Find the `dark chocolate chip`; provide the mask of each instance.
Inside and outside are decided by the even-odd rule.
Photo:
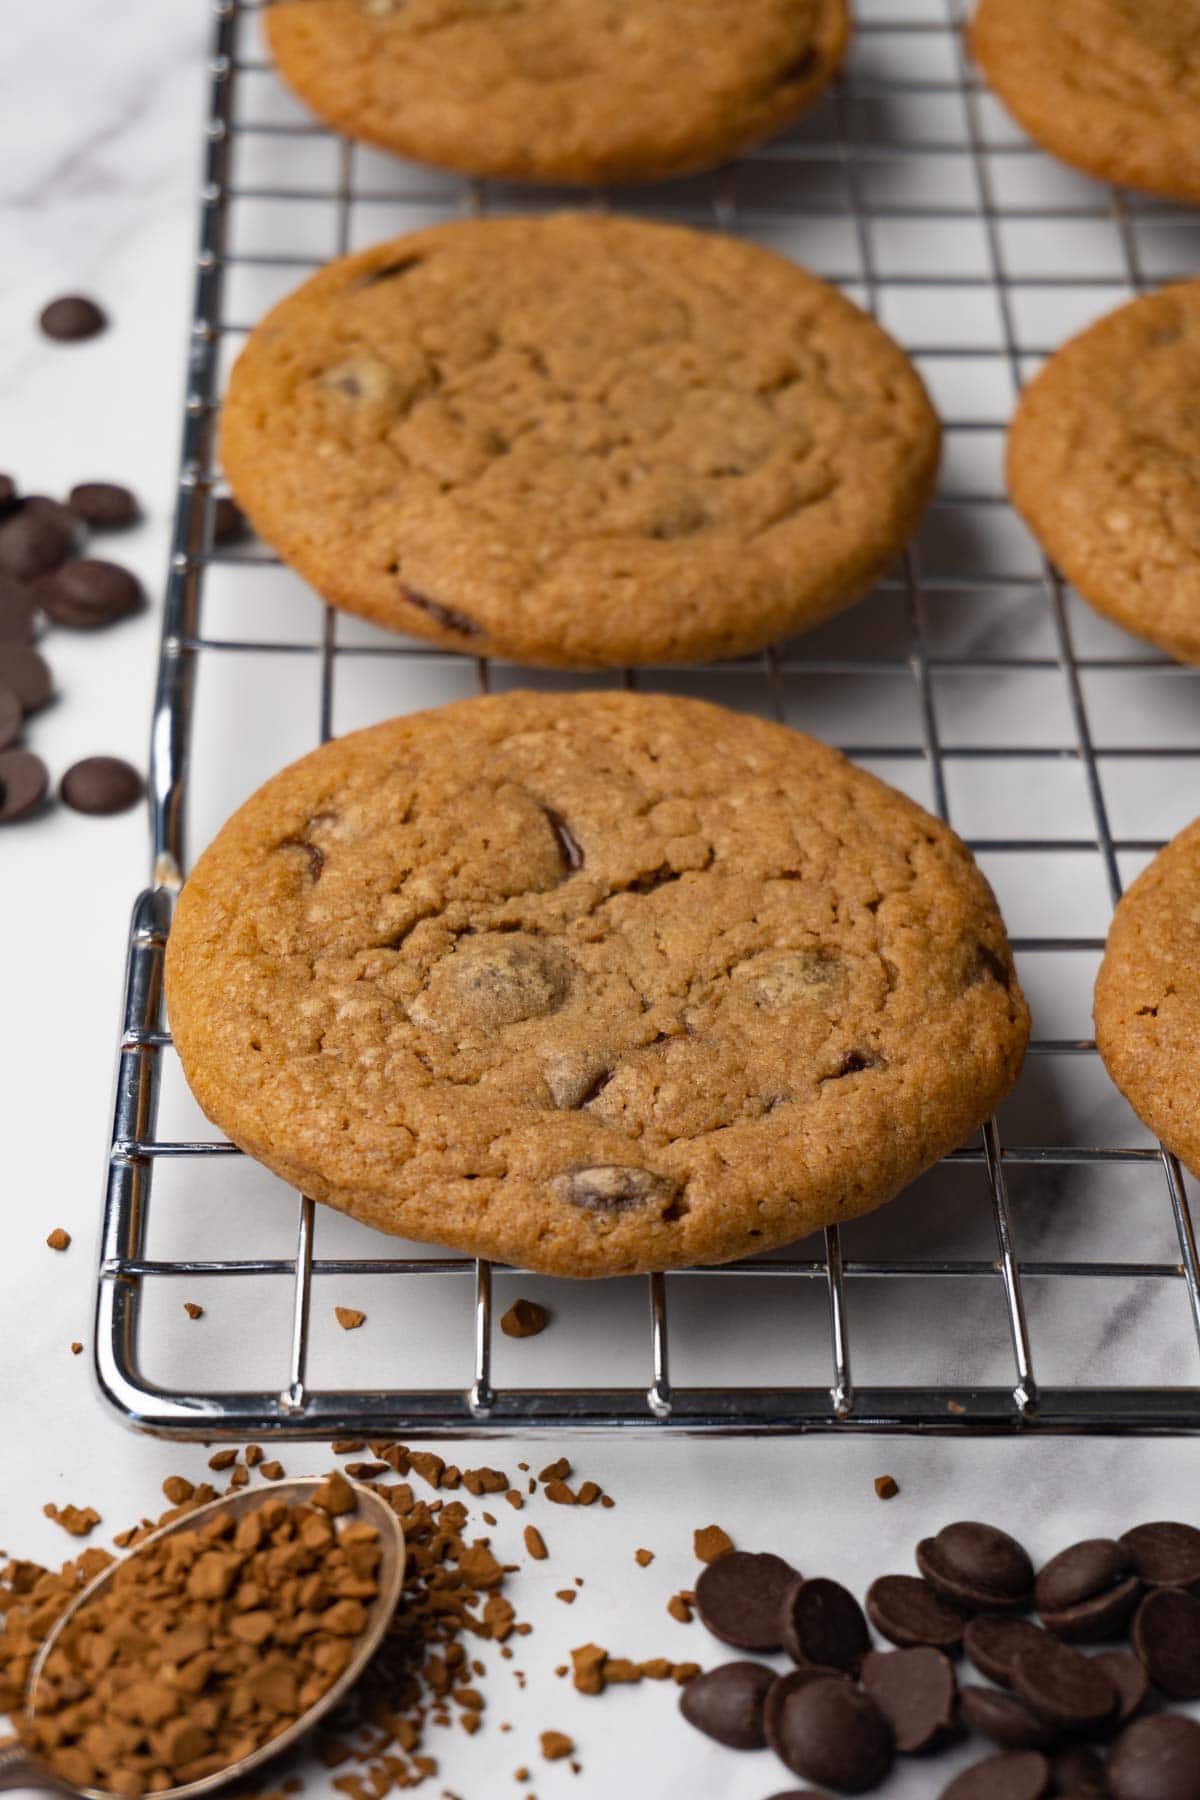
[[[834,1669],[812,1665],[797,1668],[777,1677],[768,1691],[764,1705],[764,1730],[767,1743],[777,1756],[783,1757],[779,1736],[779,1725],[783,1706],[789,1694],[817,1680],[834,1679],[849,1682],[851,1678]]]
[[[1146,1596],[1136,1613],[1131,1634],[1133,1648],[1153,1681],[1162,1691],[1176,1699],[1200,1699],[1200,1599],[1185,1591],[1172,1588],[1158,1588]]]
[[[943,1528],[935,1538],[922,1540],[915,1554],[920,1572],[941,1597],[955,1604],[979,1610],[1021,1609],[1027,1604],[1033,1585],[1034,1571],[1026,1551],[1011,1536],[995,1527],[974,1521],[958,1521]]]
[[[0,518],[5,517],[15,509],[19,499],[17,485],[13,477],[0,472]]]
[[[1095,1753],[1083,1747],[1071,1747],[1054,1753],[1050,1758],[1052,1790],[1055,1794],[1077,1796],[1090,1795],[1103,1796],[1108,1792],[1103,1764]]]
[[[969,1620],[963,1635],[964,1652],[975,1667],[988,1678],[1006,1687],[1012,1686],[1012,1665],[1018,1650],[1027,1644],[1037,1642],[1044,1634],[1039,1626],[1022,1619],[984,1615]]]
[[[29,645],[0,642],[0,681],[15,693],[26,716],[38,710],[48,702],[53,691],[53,683],[50,668],[38,651]]]
[[[74,553],[79,541],[79,522],[71,525],[30,501],[26,502],[0,525],[0,572],[24,581],[34,580],[55,569]]]
[[[140,610],[144,604],[143,590],[136,577],[121,565],[99,559],[81,558],[64,563],[54,574],[43,579],[38,588],[39,600],[43,610],[54,623],[68,628],[90,630],[107,626]]]
[[[96,756],[76,762],[64,775],[60,787],[60,796],[63,802],[74,811],[92,815],[111,815],[126,811],[141,799],[145,791],[143,779],[137,770],[123,760],[107,756]]]
[[[1099,1642],[1121,1637],[1144,1591],[1142,1582],[1134,1575],[1106,1593],[1098,1594],[1071,1607],[1053,1612],[1041,1608],[1041,1617],[1046,1629],[1062,1639],[1083,1642]]]
[[[968,970],[968,985],[975,985],[988,976],[1002,987],[1008,987],[1013,977],[1013,970],[998,953],[981,940],[975,945]]]
[[[32,642],[36,609],[36,598],[32,590],[15,578],[0,574],[0,642]]]
[[[575,1168],[554,1179],[551,1185],[568,1202],[589,1211],[607,1214],[619,1214],[657,1202],[673,1200],[679,1185],[673,1178],[630,1165],[598,1165]]]
[[[68,499],[70,509],[95,530],[123,529],[139,521],[141,512],[135,495],[127,488],[118,484],[98,481],[78,484],[71,489]]]
[[[1145,1669],[1139,1659],[1128,1650],[1104,1650],[1094,1654],[1092,1660],[1103,1669],[1112,1681],[1118,1697],[1118,1709],[1113,1724],[1114,1728],[1122,1727],[1139,1711],[1146,1701],[1149,1689],[1149,1680]]]
[[[789,1769],[807,1779],[821,1781],[842,1792],[860,1793],[882,1782],[893,1762],[892,1728],[872,1700],[839,1676],[812,1681],[789,1692],[783,1700],[777,1723],[778,1754]]]
[[[1134,1568],[1143,1581],[1152,1586],[1188,1587],[1200,1580],[1200,1530],[1187,1524],[1175,1521],[1156,1521],[1136,1527],[1123,1534],[1120,1540],[1132,1557]]]
[[[684,1718],[697,1729],[730,1748],[748,1750],[764,1747],[763,1708],[767,1691],[775,1679],[774,1671],[764,1665],[749,1661],[734,1661],[697,1676],[682,1688],[679,1705]]]
[[[584,866],[584,852],[561,815],[547,806],[543,809],[559,846],[564,862],[568,870],[574,872]]]
[[[1002,1690],[968,1685],[961,1690],[960,1701],[963,1718],[976,1732],[1007,1749],[1044,1749],[1054,1745],[1058,1735],[1056,1728],[1039,1718],[1018,1698]]]
[[[1179,1714],[1160,1714],[1132,1723],[1116,1742],[1106,1768],[1107,1792],[1117,1800],[1200,1800],[1200,1724]]]
[[[905,1647],[928,1645],[946,1649],[955,1647],[962,1642],[966,1621],[961,1612],[942,1601],[921,1578],[904,1575],[885,1575],[876,1579],[866,1594],[866,1610],[871,1623],[890,1642]]]
[[[941,1651],[928,1645],[886,1652],[872,1651],[863,1660],[860,1678],[864,1690],[891,1725],[896,1751],[913,1755],[931,1748],[949,1735],[955,1720],[957,1689],[953,1666]]]
[[[280,842],[278,849],[297,849],[304,852],[308,861],[308,872],[314,882],[319,879],[323,871],[325,860],[324,852],[316,845],[303,838],[288,838]]]
[[[245,514],[231,497],[221,496],[214,501],[212,511],[212,536],[214,545],[220,546],[240,541],[249,534],[249,526]]]
[[[401,587],[401,596],[406,603],[423,612],[442,628],[464,636],[477,637],[482,635],[482,628],[468,615],[407,587]]]
[[[1081,1729],[1098,1726],[1116,1714],[1117,1696],[1113,1682],[1103,1668],[1081,1652],[1047,1634],[1039,1641],[1018,1649],[1013,1665],[1013,1686],[1018,1697],[1049,1723],[1067,1729]]]
[[[783,1597],[797,1578],[797,1571],[783,1559],[770,1553],[752,1553],[735,1550],[703,1568],[695,1584],[695,1607],[706,1629],[725,1643],[744,1650],[775,1651],[781,1647]]]
[[[39,317],[40,327],[46,336],[57,341],[77,341],[92,337],[102,331],[108,323],[106,315],[96,303],[85,296],[69,295],[57,298],[44,307]]]
[[[49,787],[49,776],[45,765],[39,757],[24,749],[10,749],[0,753],[0,824],[19,821],[39,810],[46,798]]]
[[[1075,1544],[1052,1558],[1039,1572],[1035,1581],[1035,1603],[1040,1613],[1062,1611],[1109,1590],[1126,1580],[1132,1569],[1131,1555],[1126,1547],[1112,1539],[1092,1539]]]
[[[0,750],[6,749],[16,742],[21,733],[24,719],[24,711],[19,698],[12,688],[0,681]]]
[[[990,1757],[964,1771],[942,1790],[941,1800],[1040,1800],[1049,1792],[1050,1770],[1046,1758],[1036,1751],[1013,1751]]]
[[[801,1579],[794,1581],[784,1598],[782,1609],[782,1640],[785,1648],[798,1664],[818,1664],[857,1674],[863,1658],[870,1648],[870,1637],[863,1613],[854,1597],[841,1585],[825,1578]]]

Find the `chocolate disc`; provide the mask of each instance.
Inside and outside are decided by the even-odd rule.
[[[1145,1668],[1136,1656],[1126,1650],[1107,1650],[1094,1653],[1092,1660],[1103,1669],[1113,1683],[1118,1697],[1118,1708],[1113,1724],[1114,1729],[1124,1726],[1144,1705],[1148,1695],[1149,1681]]]
[[[763,1712],[764,1734],[768,1745],[781,1759],[783,1755],[779,1739],[779,1722],[783,1705],[789,1694],[800,1689],[815,1680],[834,1679],[849,1681],[850,1677],[835,1669],[818,1667],[814,1665],[795,1669],[776,1677],[766,1695]]]
[[[953,1666],[941,1651],[928,1645],[885,1652],[870,1652],[863,1660],[860,1679],[864,1690],[890,1724],[896,1750],[906,1755],[925,1751],[944,1739],[953,1727],[956,1710],[957,1688]]]
[[[767,1691],[777,1677],[771,1668],[749,1661],[738,1661],[725,1664],[694,1678],[681,1691],[679,1705],[683,1715],[694,1727],[730,1748],[750,1750],[764,1747],[763,1707]]]
[[[791,1585],[798,1579],[798,1572],[781,1558],[769,1553],[749,1553],[735,1550],[703,1567],[695,1583],[695,1607],[704,1625],[713,1635],[736,1648],[774,1652],[782,1646],[782,1604]]]
[[[70,508],[94,530],[123,529],[136,523],[142,517],[136,497],[127,487],[110,482],[94,481],[81,483],[72,488],[68,498]]]
[[[978,1733],[1006,1749],[1043,1749],[1053,1746],[1058,1736],[1056,1728],[1037,1716],[1017,1697],[1003,1690],[964,1685],[959,1697],[963,1718]]]
[[[1090,1795],[1103,1796],[1108,1793],[1104,1767],[1099,1758],[1090,1750],[1080,1747],[1072,1747],[1053,1753],[1050,1759],[1053,1790],[1056,1794],[1078,1796]]]
[[[993,1756],[965,1770],[942,1791],[941,1800],[1040,1800],[1049,1792],[1050,1770],[1046,1758],[1035,1751],[1015,1751]]]
[[[1180,1715],[1162,1714],[1136,1721],[1125,1730],[1115,1744],[1107,1766],[1108,1793],[1116,1800],[1200,1800],[1200,1724]]]
[[[920,1572],[941,1597],[953,1604],[977,1610],[1021,1609],[1027,1604],[1033,1586],[1034,1572],[1028,1555],[1017,1541],[998,1528],[975,1521],[959,1521],[945,1527],[934,1538],[921,1541],[915,1555]]]
[[[29,645],[0,643],[0,681],[15,693],[26,715],[38,710],[49,701],[53,690],[52,676],[48,665],[36,649]]]
[[[72,555],[77,543],[77,528],[71,529],[27,500],[0,524],[0,572],[23,581],[34,580],[53,570]]]
[[[43,611],[57,624],[75,629],[94,629],[106,626],[141,609],[144,603],[143,591],[136,577],[122,566],[101,559],[81,558],[68,561],[39,584],[38,595]]]
[[[892,1733],[887,1721],[872,1701],[841,1677],[812,1681],[786,1694],[777,1722],[778,1754],[792,1772],[849,1793],[860,1793],[882,1782],[893,1761]]]
[[[0,750],[0,825],[23,820],[39,810],[45,800],[49,785],[48,770],[39,757],[24,749]]]
[[[924,1580],[918,1577],[897,1574],[878,1577],[866,1594],[866,1613],[878,1632],[891,1642],[902,1647],[928,1645],[944,1649],[956,1647],[962,1640],[967,1621],[961,1612],[945,1603]]]
[[[1174,1521],[1158,1521],[1135,1527],[1123,1534],[1120,1541],[1130,1553],[1137,1573],[1149,1586],[1187,1587],[1200,1581],[1200,1531],[1190,1525]]]
[[[1026,1620],[985,1615],[970,1619],[964,1631],[963,1646],[966,1656],[981,1673],[1004,1687],[1012,1687],[1012,1667],[1018,1650],[1030,1643],[1038,1643],[1045,1634],[1041,1628]]]
[[[1092,1539],[1075,1544],[1052,1558],[1037,1574],[1034,1588],[1035,1604],[1040,1613],[1063,1611],[1117,1586],[1128,1578],[1133,1568],[1132,1557],[1127,1547],[1112,1539]]]
[[[58,297],[44,307],[38,320],[45,336],[58,341],[77,341],[89,338],[104,330],[108,321],[102,309],[88,297],[76,295]]]
[[[1135,1617],[1131,1635],[1134,1650],[1153,1681],[1163,1692],[1176,1699],[1200,1699],[1200,1599],[1184,1591],[1170,1588],[1157,1588],[1145,1597]]]
[[[1042,1621],[1047,1630],[1063,1640],[1098,1642],[1121,1637],[1144,1591],[1142,1582],[1134,1575],[1106,1593],[1101,1593],[1060,1611],[1041,1610]]]
[[[0,574],[0,641],[26,643],[32,641],[36,608],[36,596],[25,584],[10,576]]]
[[[0,682],[0,751],[6,749],[16,742],[22,731],[24,720],[24,710],[16,693],[4,683]]]
[[[1056,1727],[1081,1730],[1100,1725],[1117,1713],[1117,1694],[1110,1677],[1092,1659],[1047,1634],[1040,1643],[1027,1645],[1018,1651],[1013,1664],[1013,1690],[1037,1715]]]
[[[785,1596],[782,1612],[782,1636],[784,1647],[798,1664],[819,1664],[856,1674],[870,1646],[869,1631],[862,1611],[854,1597],[840,1584],[824,1578],[794,1581]]]
[[[125,811],[138,802],[144,793],[144,784],[141,775],[128,763],[114,757],[98,756],[79,761],[66,772],[60,785],[60,795],[64,803],[77,812],[95,815],[109,815]]]

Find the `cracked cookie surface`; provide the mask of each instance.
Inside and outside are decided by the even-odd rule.
[[[409,157],[468,174],[568,183],[639,181],[711,167],[784,126],[823,91],[842,61],[850,30],[845,0],[625,0],[276,0],[265,14],[266,39],[281,75],[308,105],[340,130]]]
[[[1103,318],[1057,351],[1027,389],[1012,421],[1007,456],[1010,496],[1049,555],[1084,598],[1127,630],[1186,662],[1200,662],[1200,418],[1193,398],[1200,388],[1200,282],[1188,282],[1137,299]]]
[[[179,900],[167,954],[169,1017],[185,1072],[201,1107],[234,1141],[303,1191],[387,1231],[566,1276],[596,1276],[726,1260],[772,1247],[880,1205],[982,1121],[1014,1082],[1029,1026],[995,900],[964,846],[945,826],[829,748],[780,726],[693,700],[617,692],[565,695],[511,692],[402,718],[332,742],[276,776],[235,815],[200,859]]]
[[[1200,824],[1199,820],[1175,837],[1129,888],[1115,911],[1096,985],[1094,1012],[1098,1047],[1111,1078],[1146,1125],[1196,1174],[1200,1175],[1200,891]]]
[[[783,259],[741,240],[626,219],[570,215],[446,224],[335,262],[274,309],[255,331],[234,370],[223,420],[221,455],[238,498],[263,536],[334,604],[444,646],[531,663],[588,666],[714,658],[751,650],[822,620],[863,593],[903,546],[925,509],[936,473],[939,427],[918,376],[898,346],[837,291]]]
[[[1018,122],[1050,153],[1096,177],[1186,201],[1200,200],[1200,10],[1180,0],[980,0],[970,29],[971,48],[988,81]]]

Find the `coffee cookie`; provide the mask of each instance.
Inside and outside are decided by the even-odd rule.
[[[278,0],[265,14],[266,39],[282,77],[311,108],[340,131],[419,161],[471,174],[572,184],[632,182],[710,168],[775,132],[810,104],[828,84],[842,60],[850,34],[847,0],[641,0],[635,6],[603,0]]]
[[[1200,1045],[1196,1031],[1200,992],[1200,824],[1199,820],[1180,833],[1133,883],[1116,908],[1096,984],[1094,1009],[1097,1043],[1108,1073],[1145,1124],[1196,1173],[1200,1176]]]
[[[336,605],[451,648],[551,665],[599,665],[713,658],[747,651],[821,620],[863,593],[899,551],[922,515],[936,475],[938,425],[918,376],[895,343],[835,289],[747,241],[590,213],[444,224],[335,262],[274,309],[252,335],[232,375],[220,448],[231,483],[259,533]]]
[[[1049,152],[1093,176],[1188,202],[1200,200],[1200,16],[1193,5],[1160,0],[979,0],[970,33],[971,48],[989,83],[1018,122]]]
[[[1106,316],[1060,349],[1031,383],[1017,408],[1008,439],[1007,470],[1011,498],[1049,555],[1084,599],[1133,634],[1152,642],[1182,662],[1200,662],[1200,421],[1192,397],[1200,384],[1200,282],[1187,282],[1138,299]]]
[[[876,1208],[973,1129],[1008,1091],[1020,1066],[1029,1024],[994,898],[967,851],[948,828],[829,748],[779,726],[692,700],[618,692],[562,695],[509,692],[399,719],[327,744],[274,778],[241,808],[200,859],[180,898],[166,962],[174,1039],[199,1105],[235,1142],[305,1192],[387,1231],[566,1276],[599,1276],[734,1259]]]

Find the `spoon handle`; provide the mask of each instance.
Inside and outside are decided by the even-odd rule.
[[[27,1790],[73,1795],[76,1791],[60,1781],[31,1757],[23,1745],[18,1741],[0,1749],[0,1792]]]

